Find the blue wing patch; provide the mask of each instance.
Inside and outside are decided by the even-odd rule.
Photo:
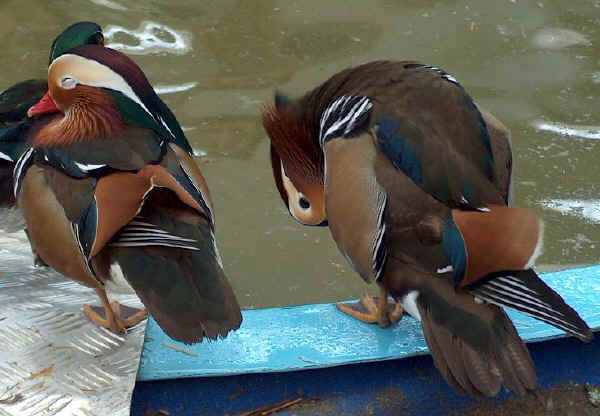
[[[454,273],[454,280],[455,286],[459,284],[463,278],[466,271],[467,257],[467,253],[465,244],[462,235],[452,218],[448,218],[445,223],[442,233],[442,243],[445,251],[448,257]]]
[[[376,132],[378,145],[383,152],[397,169],[403,172],[419,185],[423,185],[423,170],[417,152],[412,143],[397,134],[398,126],[397,122],[393,119],[384,117],[377,122],[376,127]]]
[[[488,129],[483,117],[471,98],[461,86],[462,95],[464,104],[475,114],[478,120],[479,128],[478,134],[485,147],[486,151],[479,154],[478,156],[479,160],[477,160],[478,164],[490,181],[496,181],[496,174],[492,149]]]
[[[457,86],[457,90],[461,96],[463,104],[474,114],[478,122],[478,135],[485,148],[486,151],[474,156],[473,160],[490,181],[496,181],[496,174],[491,145],[491,141],[487,127],[482,115],[470,96],[458,81],[454,77],[444,70],[438,67],[416,63],[404,64],[405,69],[425,70],[439,74],[441,78]]]
[[[96,237],[98,216],[98,209],[95,197],[87,210],[83,212],[78,221],[78,241],[86,258],[89,258],[89,255]]]

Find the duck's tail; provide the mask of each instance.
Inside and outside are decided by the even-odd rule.
[[[489,397],[497,395],[503,385],[520,394],[535,390],[539,387],[534,365],[527,349],[507,315],[499,306],[483,303],[476,303],[473,296],[461,290],[456,291],[448,280],[438,278],[430,286],[420,291],[414,299],[423,328],[425,337],[435,364],[446,380],[457,392]]]

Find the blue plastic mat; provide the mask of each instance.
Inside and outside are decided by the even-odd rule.
[[[148,323],[145,341],[137,380],[149,380],[290,371],[328,367],[346,364],[386,360],[428,353],[419,322],[406,315],[395,327],[385,329],[359,322],[338,311],[333,304],[312,304],[300,306],[243,311],[243,323],[240,329],[232,333],[224,340],[203,343],[190,346],[178,343],[169,338],[151,318]],[[592,266],[542,274],[542,278],[571,304],[592,328],[600,328],[600,266]],[[508,310],[522,338],[528,342],[532,342],[564,336],[562,331],[514,311]]]

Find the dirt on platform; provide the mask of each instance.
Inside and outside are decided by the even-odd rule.
[[[567,384],[552,387],[540,391],[535,395],[512,397],[499,404],[483,404],[470,407],[463,411],[450,413],[455,415],[478,416],[514,416],[518,415],[537,416],[600,416],[600,386]]]

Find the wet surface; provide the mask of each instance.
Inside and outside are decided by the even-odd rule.
[[[244,308],[329,301],[358,296],[366,287],[338,252],[326,229],[305,228],[292,221],[276,193],[269,166],[267,140],[258,116],[262,104],[271,99],[275,87],[291,94],[300,94],[347,66],[381,58],[416,59],[445,69],[467,88],[476,101],[496,114],[512,130],[516,164],[516,204],[536,210],[546,221],[545,250],[538,263],[545,268],[597,262],[600,256],[600,217],[598,213],[600,134],[600,2],[595,0],[563,1],[482,0],[476,1],[325,1],[211,1],[199,2],[156,0],[135,3],[123,0],[59,0],[47,3],[33,0],[4,0],[0,5],[0,34],[4,47],[0,60],[0,89],[23,79],[44,76],[51,41],[66,25],[79,20],[94,20],[106,28],[108,43],[130,54],[137,61],[176,115],[196,151],[215,200],[218,238],[227,273]]]

